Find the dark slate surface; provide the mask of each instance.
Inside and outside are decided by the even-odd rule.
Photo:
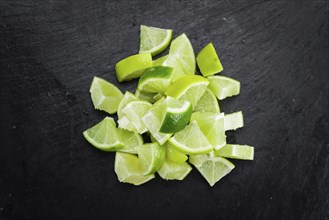
[[[328,219],[329,211],[328,86],[328,1],[200,1],[124,1],[100,0],[62,1],[2,0],[0,4],[1,86],[0,208],[0,219],[149,219],[153,218],[168,219]],[[231,143],[255,145],[255,162],[235,161],[236,169],[211,189],[195,169],[183,182],[166,182],[159,178],[139,187],[119,183],[113,170],[114,154],[101,152],[93,148],[83,139],[81,132],[102,119],[106,113],[93,111],[88,89],[94,74],[117,83],[114,73],[114,64],[119,60],[138,51],[140,24],[150,25],[174,29],[174,36],[185,32],[197,52],[210,41],[217,49],[225,69],[222,74],[240,80],[242,86],[241,95],[221,102],[221,109],[226,112],[242,110],[245,116],[245,128],[228,134]],[[133,90],[137,84],[133,82],[118,85],[123,90]]]

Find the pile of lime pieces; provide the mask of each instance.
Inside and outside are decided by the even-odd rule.
[[[115,85],[95,76],[90,87],[91,98],[95,108],[111,114],[118,113],[118,128],[113,118],[107,116],[100,122],[83,133],[84,137],[95,147],[104,151],[115,151],[115,171],[120,182],[140,185],[154,178],[156,171],[164,180],[183,180],[192,170],[191,163],[197,169],[208,182],[212,186],[231,171],[235,166],[225,158],[248,160],[253,160],[254,148],[246,145],[227,144],[225,131],[232,130],[243,127],[243,117],[242,112],[226,114],[220,112],[218,101],[240,93],[240,83],[233,79],[215,74],[221,72],[223,68],[211,42],[204,47],[195,58],[194,52],[190,42],[186,35],[182,34],[171,42],[172,30],[150,27],[142,25],[140,35],[140,49],[139,54],[130,56],[118,62],[115,67],[118,82],[139,78],[138,85],[135,94],[127,91],[123,94]],[[152,57],[163,51],[170,43],[169,54],[152,61]],[[196,62],[203,76],[196,74]],[[145,143],[141,134],[149,137],[149,143]]]

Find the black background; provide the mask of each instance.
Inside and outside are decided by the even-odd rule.
[[[35,1],[1,0],[0,36],[1,52],[1,137],[0,160],[0,219],[149,219],[153,218],[166,219],[329,219],[328,82],[328,1],[210,1],[121,1],[105,0],[57,1],[53,0]],[[222,74],[241,81],[241,95],[220,102],[221,110],[227,113],[242,110],[245,117],[245,128],[228,133],[228,140],[232,143],[255,145],[255,161],[233,161],[236,166],[232,173],[211,188],[195,169],[184,181],[164,181],[159,177],[139,187],[119,183],[113,169],[114,154],[101,152],[93,148],[83,138],[80,133],[102,119],[107,114],[93,109],[88,90],[93,76],[97,75],[117,84],[114,72],[114,64],[124,57],[138,52],[140,24],[174,29],[174,37],[184,32],[188,35],[196,53],[209,42],[213,42],[225,69]],[[136,81],[118,85],[123,91],[135,89]]]

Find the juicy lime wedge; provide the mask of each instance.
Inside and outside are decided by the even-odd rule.
[[[204,135],[198,125],[196,121],[192,121],[191,123],[182,130],[178,132],[169,140],[170,144],[180,151],[189,155],[202,154],[208,153],[213,150],[213,148]]]
[[[192,167],[186,162],[181,163],[177,163],[169,161],[165,161],[162,166],[158,171],[159,176],[166,180],[182,180],[189,174],[192,169]]]
[[[116,75],[119,82],[126,81],[128,81],[132,79],[140,77],[144,69],[153,66],[152,57],[150,53],[146,53],[144,54],[138,54],[130,56],[120,61],[115,65]]]
[[[201,97],[197,103],[194,109],[194,111],[201,112],[208,112],[219,113],[220,111],[220,109],[217,98],[216,97],[213,93],[212,91],[207,88],[205,92]]]
[[[189,76],[184,76],[175,81],[174,83],[170,85],[166,92],[166,95],[170,96],[177,99],[182,100],[188,101],[192,104],[193,110],[197,103],[204,93],[209,83],[207,79],[201,76],[197,75],[187,75]]]
[[[105,80],[98,77],[94,77],[90,88],[91,98],[95,109],[103,110],[111,114],[116,113],[120,102],[123,97],[123,95],[121,91],[113,84]]]
[[[166,150],[166,160],[169,161],[180,164],[185,162],[186,160],[187,162],[188,157],[184,154],[179,151],[169,143],[169,141],[165,143],[164,146]]]
[[[163,64],[166,60],[168,57],[168,55],[164,55],[166,56],[163,56],[153,61],[153,66],[163,66]]]
[[[181,77],[185,75],[188,75],[195,74],[196,63],[195,62],[195,57],[194,53],[193,48],[189,40],[185,34],[181,34],[181,35],[174,39],[171,44],[168,57],[167,58],[162,64],[164,66],[169,66],[174,68],[173,77],[173,81],[174,81]]]
[[[211,186],[212,186],[222,178],[232,171],[232,169],[236,166],[229,161],[224,158],[218,156],[214,157],[209,155],[194,155],[189,157],[189,162],[194,165],[201,174],[207,181],[210,185]]]
[[[226,98],[227,97],[229,97],[237,95],[240,93],[240,82],[231,78],[230,78],[223,76],[219,76],[215,75],[217,76],[210,76],[206,78],[209,80],[209,88],[216,96],[219,100],[222,100]]]
[[[136,149],[143,144],[143,139],[141,135],[137,133],[129,131],[122,129],[118,128],[118,133],[120,137],[120,139],[124,147],[118,150],[121,152],[129,153],[133,154],[137,154],[137,150]]]
[[[118,150],[124,146],[122,142],[119,140],[121,140],[119,135],[117,131],[116,125],[113,119],[109,117],[105,117],[103,120],[94,126],[83,132],[83,135],[87,141],[95,147],[101,150],[106,151],[114,151]]]
[[[137,98],[138,96],[138,99],[149,102],[149,103],[153,103],[155,102],[154,97],[157,93],[153,93],[142,91],[141,91],[138,89],[136,89],[135,94]]]
[[[165,158],[165,148],[157,143],[148,143],[150,144],[145,144],[137,148],[137,151],[140,162],[143,172],[144,175],[146,175],[154,173],[158,170],[159,170],[163,163]]]
[[[244,125],[243,115],[242,111],[238,111],[240,112],[236,112],[229,114],[225,114],[224,118],[225,124],[225,130],[235,130],[239,128],[242,128]]]
[[[140,48],[139,53],[151,53],[153,57],[154,56],[160,53],[164,50],[166,49],[170,42],[172,37],[172,30],[170,29],[165,29],[153,27],[146,26],[141,24],[140,29]]]
[[[121,182],[128,183],[136,185],[140,185],[146,182],[147,182],[155,177],[153,174],[147,175],[143,175],[143,174],[140,162],[137,156],[130,154],[118,152],[116,152],[114,168],[115,172],[117,175],[119,181]]]
[[[164,94],[164,93],[169,86],[171,82],[171,79],[173,68],[169,67],[161,66],[154,66],[156,67],[152,67],[145,69],[139,80],[137,89],[141,91],[143,91],[151,93],[160,93]]]
[[[194,112],[191,117],[191,121],[196,120],[201,130],[213,148],[217,150],[226,145],[226,138],[225,131],[224,118],[224,114],[222,113],[215,113],[203,112],[205,113],[199,112]]]
[[[148,102],[144,101],[133,101],[129,103],[122,109],[122,111],[127,118],[134,127],[133,131],[134,131],[141,134],[147,131],[141,120],[141,119],[144,115],[152,106],[153,105]]]
[[[213,75],[222,71],[223,69],[222,65],[219,59],[215,49],[212,43],[210,43],[204,47],[199,53],[196,58],[197,63],[201,72],[203,76],[208,76]]]
[[[254,147],[253,147],[246,145],[232,145],[230,144],[226,145],[217,151],[215,151],[215,155],[221,156],[227,158],[237,159],[244,160],[253,160],[254,158]]]
[[[118,117],[118,121],[119,127],[127,130],[132,131],[134,130],[134,126],[131,124],[130,120],[126,117],[122,111],[123,108],[129,103],[133,101],[135,101],[139,100],[135,95],[128,91],[126,91],[118,107],[118,112],[117,110]]]
[[[178,100],[168,96],[164,102],[164,107],[165,111],[160,129],[160,132],[167,133],[175,133],[183,129],[189,122],[192,112],[192,106],[190,102],[181,100]]]

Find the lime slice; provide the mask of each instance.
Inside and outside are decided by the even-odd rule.
[[[195,156],[190,156],[189,161],[190,163],[194,165],[201,174],[207,181],[210,185],[211,186],[212,186],[222,178],[232,171],[232,169],[236,166],[229,161],[224,158],[218,156],[214,157],[209,155],[193,155]]]
[[[153,105],[148,102],[144,101],[133,101],[129,103],[122,109],[122,111],[124,114],[129,120],[134,127],[133,131],[134,131],[141,134],[147,131],[142,122],[141,119],[144,115],[152,106]]]
[[[116,152],[114,169],[119,181],[121,182],[128,183],[136,185],[140,185],[146,182],[147,182],[155,177],[153,174],[147,175],[143,175],[142,169],[138,157],[132,154],[123,153],[119,152]]]
[[[167,133],[175,133],[183,129],[189,122],[191,117],[192,111],[192,107],[190,102],[186,101],[178,100],[168,96],[164,102],[164,105],[165,113],[164,113],[160,129],[160,132]]]
[[[196,121],[192,121],[191,123],[182,130],[178,132],[169,140],[170,144],[180,151],[189,155],[202,154],[208,153],[213,150],[213,148],[204,135],[198,125]]]
[[[118,121],[119,127],[127,130],[132,131],[134,130],[134,126],[131,124],[130,120],[126,117],[122,111],[123,108],[129,103],[133,101],[135,101],[139,100],[135,95],[128,91],[126,91],[118,107],[118,112],[117,110],[118,117]]]
[[[192,169],[192,167],[186,162],[181,163],[177,163],[169,161],[165,161],[162,166],[158,171],[159,176],[166,180],[182,180],[189,174]]]
[[[116,125],[113,119],[109,117],[105,117],[103,120],[94,126],[83,132],[83,135],[87,141],[95,147],[101,150],[106,151],[114,151],[118,150],[124,146],[122,142],[120,141],[120,137],[117,131]]]
[[[194,112],[191,117],[191,121],[196,120],[201,130],[213,148],[217,150],[226,145],[226,140],[224,120],[224,114],[222,113],[215,113],[203,112],[205,113],[198,112]]]
[[[164,66],[169,66],[174,68],[173,75],[173,81],[174,81],[181,77],[185,75],[188,75],[195,74],[195,69],[196,65],[195,61],[195,57],[194,53],[193,48],[189,40],[185,34],[181,34],[181,35],[174,39],[171,44],[168,57],[167,58],[162,64]]]
[[[253,160],[254,158],[254,147],[253,147],[246,145],[236,145],[227,144],[229,145],[225,145],[224,147],[217,151],[215,151],[215,155],[216,155],[228,158],[244,160]]]
[[[166,60],[168,57],[168,55],[164,55],[166,56],[163,56],[153,61],[153,66],[163,66],[163,64]]]
[[[223,69],[222,65],[218,57],[215,49],[212,43],[210,43],[204,47],[199,53],[196,58],[197,63],[201,72],[203,76],[208,76],[213,75],[222,71]]]
[[[144,175],[146,175],[154,173],[161,168],[165,158],[165,148],[157,143],[148,143],[150,144],[145,144],[137,148],[137,151],[140,162],[143,172]]]
[[[236,112],[229,114],[225,114],[224,118],[225,124],[225,130],[235,130],[239,128],[242,128],[244,125],[243,115],[242,111],[238,111],[240,112]]]
[[[216,97],[212,92],[212,91],[207,88],[205,92],[201,97],[197,103],[197,104],[194,109],[194,111],[201,112],[210,112],[219,113],[220,111],[220,110],[217,98]]]
[[[158,93],[151,93],[143,91],[141,91],[138,89],[136,89],[135,94],[137,98],[138,96],[138,99],[149,102],[150,103],[154,103],[155,101],[153,97]]]
[[[146,26],[141,24],[140,29],[140,48],[139,53],[151,53],[153,57],[154,56],[160,53],[164,50],[166,49],[170,42],[172,37],[172,30],[170,29],[165,29],[153,27]]]
[[[143,91],[151,93],[160,93],[164,94],[164,93],[169,86],[171,82],[171,79],[173,68],[169,67],[161,66],[154,66],[156,67],[152,67],[145,69],[139,80],[137,89],[141,91]]]
[[[122,92],[113,84],[105,80],[98,77],[94,77],[90,88],[91,98],[95,109],[103,110],[111,114],[117,112],[118,106],[123,96]]]
[[[174,83],[169,86],[166,92],[166,95],[170,96],[177,99],[182,100],[188,101],[192,104],[193,110],[197,103],[204,93],[209,83],[207,79],[201,76],[197,75],[187,75],[189,76],[184,76],[175,81]]]
[[[206,78],[209,80],[209,88],[216,96],[219,100],[222,100],[226,98],[226,97],[230,97],[236,95],[238,95],[240,92],[240,82],[231,78],[230,78],[223,76],[210,76]]]
[[[133,154],[137,154],[137,152],[136,148],[137,148],[143,144],[143,139],[141,135],[137,133],[121,129],[119,127],[118,132],[121,141],[124,146],[124,147],[118,150],[121,152],[129,153]]]
[[[160,145],[162,145],[170,138],[172,134],[169,134],[163,133],[159,131],[162,123],[162,119],[164,114],[165,109],[163,104],[165,99],[163,98],[156,102],[150,110],[142,117],[142,121],[144,125],[154,138]]]
[[[164,145],[164,146],[166,150],[166,160],[169,161],[180,164],[185,162],[186,160],[187,162],[188,157],[184,154],[179,151],[168,142],[170,141],[167,141]]]
[[[138,54],[130,56],[120,61],[115,65],[116,75],[119,82],[126,81],[128,81],[132,79],[140,77],[143,72],[144,69],[153,66],[152,57],[150,53],[146,53],[144,54]]]

